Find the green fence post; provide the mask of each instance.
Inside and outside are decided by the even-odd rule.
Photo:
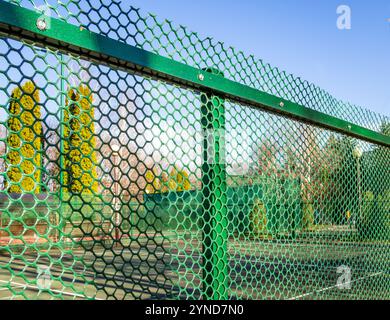
[[[65,158],[64,149],[64,141],[65,137],[64,122],[64,110],[66,107],[65,77],[64,66],[64,54],[60,53],[60,109],[59,107],[60,114],[60,121],[59,125],[60,133],[60,138],[59,145],[60,151],[59,160],[60,164],[59,181],[60,184],[59,189],[59,200],[60,202],[58,216],[58,221],[57,226],[58,230],[57,242],[62,243],[63,239],[63,235],[66,231],[66,219],[64,219],[64,196],[63,191],[64,187],[64,175],[65,165],[64,156]]]
[[[225,111],[224,100],[220,97],[205,93],[201,93],[202,128],[204,133],[203,144],[202,186],[203,208],[203,298],[207,300],[223,300],[228,298],[228,261],[227,256],[228,230],[227,201],[226,190],[227,190],[224,140],[225,120]],[[205,72],[222,75],[218,70],[212,69],[206,69]]]

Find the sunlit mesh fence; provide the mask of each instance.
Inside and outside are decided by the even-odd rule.
[[[64,47],[60,51],[25,41],[11,32],[0,39],[0,299],[278,299],[390,299],[390,150],[388,145],[377,144],[238,102],[232,98],[223,98],[214,93],[171,84],[158,77],[116,68],[106,62],[73,56]],[[339,118],[386,135],[390,134],[390,119],[339,101],[315,86],[224,45],[148,15],[117,1],[69,1],[61,5],[56,1],[10,1],[24,7],[41,10],[46,14],[130,45],[134,45],[220,76]]]

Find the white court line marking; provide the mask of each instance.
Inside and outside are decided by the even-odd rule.
[[[275,264],[275,260],[274,262],[269,256],[261,256],[263,255],[257,256],[245,257],[241,254],[240,256],[244,262],[250,262],[268,264]],[[188,256],[187,254],[181,253],[170,254],[158,252],[154,254],[159,258],[163,258],[161,257],[166,256],[172,255],[174,257],[183,258],[187,258]],[[305,263],[300,260],[296,261],[292,261],[290,264],[296,266],[294,265],[298,265],[304,267],[318,267],[318,264]],[[192,257],[197,258],[201,256],[200,254],[193,254]],[[35,260],[24,259],[29,262],[35,263]],[[333,268],[333,266],[328,266],[324,269],[330,268]],[[231,255],[233,255],[237,254],[237,252],[232,252]],[[85,272],[89,271],[84,269],[83,271]],[[59,271],[62,268],[58,268]]]
[[[63,294],[76,297],[87,298],[86,296],[80,294],[67,292],[68,291],[62,291],[54,289],[50,289],[46,291],[51,291],[51,292]],[[11,283],[9,284],[15,285],[26,288],[30,288],[37,289],[40,291],[39,287],[31,285],[23,284],[17,282],[11,281],[5,282],[7,281],[1,280],[0,281],[0,282],[7,283]],[[97,300],[101,300],[103,299],[95,298]]]
[[[340,286],[336,284],[336,285],[318,290],[298,296],[287,299],[290,300],[294,300],[309,296],[313,294],[318,293],[324,292],[332,289],[335,288],[339,287]],[[377,272],[379,273],[375,273],[368,276],[353,280],[353,281],[343,283],[344,285],[347,284],[351,284],[354,282],[355,282],[366,279],[383,274],[383,272]]]
[[[0,288],[0,291],[10,290],[10,288]],[[15,288],[19,287],[23,287],[23,285],[13,285],[14,288],[17,287]]]

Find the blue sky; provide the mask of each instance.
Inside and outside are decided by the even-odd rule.
[[[383,0],[369,1],[354,0],[346,1],[324,0],[201,0],[194,1],[181,0],[125,0],[134,6],[156,14],[161,18],[167,18],[178,24],[184,25],[203,36],[210,36],[255,56],[318,85],[338,98],[390,116],[390,21],[390,1]],[[340,31],[336,26],[337,17],[336,8],[342,4],[349,5],[352,10],[352,29]]]

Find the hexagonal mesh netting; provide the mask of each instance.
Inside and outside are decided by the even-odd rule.
[[[0,37],[0,299],[390,299],[390,145],[377,144],[284,115],[272,113],[229,97],[224,98],[209,90],[199,90],[166,82],[162,78],[115,67],[103,60],[82,58],[73,54],[65,47],[58,50],[25,40],[21,32]],[[182,27],[176,27],[118,1],[22,1],[7,1],[29,9],[42,11],[48,16],[189,65],[349,122],[384,135],[390,135],[390,118],[337,100],[319,88],[209,38],[204,39]]]

